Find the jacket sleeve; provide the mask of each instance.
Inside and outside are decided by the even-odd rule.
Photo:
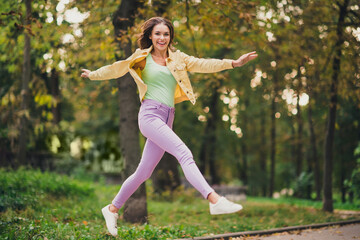
[[[132,55],[125,60],[121,60],[113,63],[114,64],[104,66],[94,71],[90,72],[89,77],[90,80],[102,80],[115,79],[121,77],[126,74],[129,70],[128,66],[133,56],[134,55]]]
[[[224,60],[216,59],[210,59],[198,58],[191,56],[188,55],[182,52],[180,52],[181,57],[186,65],[187,71],[191,72],[206,73],[212,73],[217,72],[228,69],[233,69],[232,62],[234,60],[228,59],[222,59]]]

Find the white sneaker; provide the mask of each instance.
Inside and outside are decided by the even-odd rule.
[[[114,213],[109,210],[110,204],[102,208],[102,213],[105,219],[107,228],[110,233],[112,236],[116,236],[118,235],[117,226],[118,213]]]
[[[216,204],[209,203],[210,211],[210,213],[211,215],[226,214],[234,213],[239,211],[242,210],[243,207],[239,204],[234,203],[228,200],[224,197],[220,197]]]

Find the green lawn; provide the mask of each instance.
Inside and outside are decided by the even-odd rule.
[[[200,198],[192,197],[191,191],[177,193],[180,197],[175,201],[162,201],[154,198],[150,190],[148,202],[149,223],[145,225],[132,225],[119,220],[119,235],[117,239],[170,239],[220,233],[257,230],[288,226],[345,220],[336,214],[325,213],[320,210],[321,206],[310,201],[286,199],[278,200],[251,197],[245,202],[241,202],[245,209],[237,214],[211,216],[208,211],[208,202]],[[115,239],[107,234],[105,224],[100,211],[102,207],[110,202],[118,190],[120,186],[106,186],[92,183],[75,181],[65,178],[69,184],[68,188],[75,192],[69,195],[56,193],[56,183],[52,185],[52,193],[33,190],[31,195],[37,201],[29,201],[29,205],[22,205],[21,210],[16,210],[16,206],[3,207],[3,211],[0,214],[0,239]],[[89,194],[82,192],[76,195],[77,186],[88,187]],[[13,189],[17,186],[13,184],[6,190]],[[14,197],[22,198],[21,193]],[[40,181],[45,182],[48,176]]]

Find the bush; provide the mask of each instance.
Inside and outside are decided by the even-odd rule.
[[[348,179],[344,181],[344,185],[350,190],[350,192],[354,193],[356,198],[360,198],[360,142],[359,142],[357,147],[354,152],[354,156],[357,158],[356,163],[357,163],[355,168],[353,170],[350,179]]]
[[[294,191],[294,196],[302,198],[307,197],[305,198],[310,198],[311,196],[311,191],[309,194],[309,188],[311,187],[313,180],[313,173],[303,172],[302,172],[298,178],[296,180],[293,187]]]
[[[87,184],[86,183],[77,181],[65,176],[47,172],[42,173],[38,170],[30,170],[20,169],[16,171],[8,171],[4,169],[0,169],[0,212],[4,211],[8,208],[17,209],[23,209],[27,206],[36,204],[41,199],[48,196],[61,197],[72,197],[76,196],[78,197],[94,195],[94,189]]]

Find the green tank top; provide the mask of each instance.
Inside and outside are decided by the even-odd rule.
[[[146,58],[146,63],[145,67],[142,71],[142,78],[146,85],[147,83],[147,91],[145,95],[145,99],[151,99],[165,104],[171,107],[174,107],[174,96],[177,83],[167,66],[163,66],[156,63],[152,58],[151,54],[150,52]]]

